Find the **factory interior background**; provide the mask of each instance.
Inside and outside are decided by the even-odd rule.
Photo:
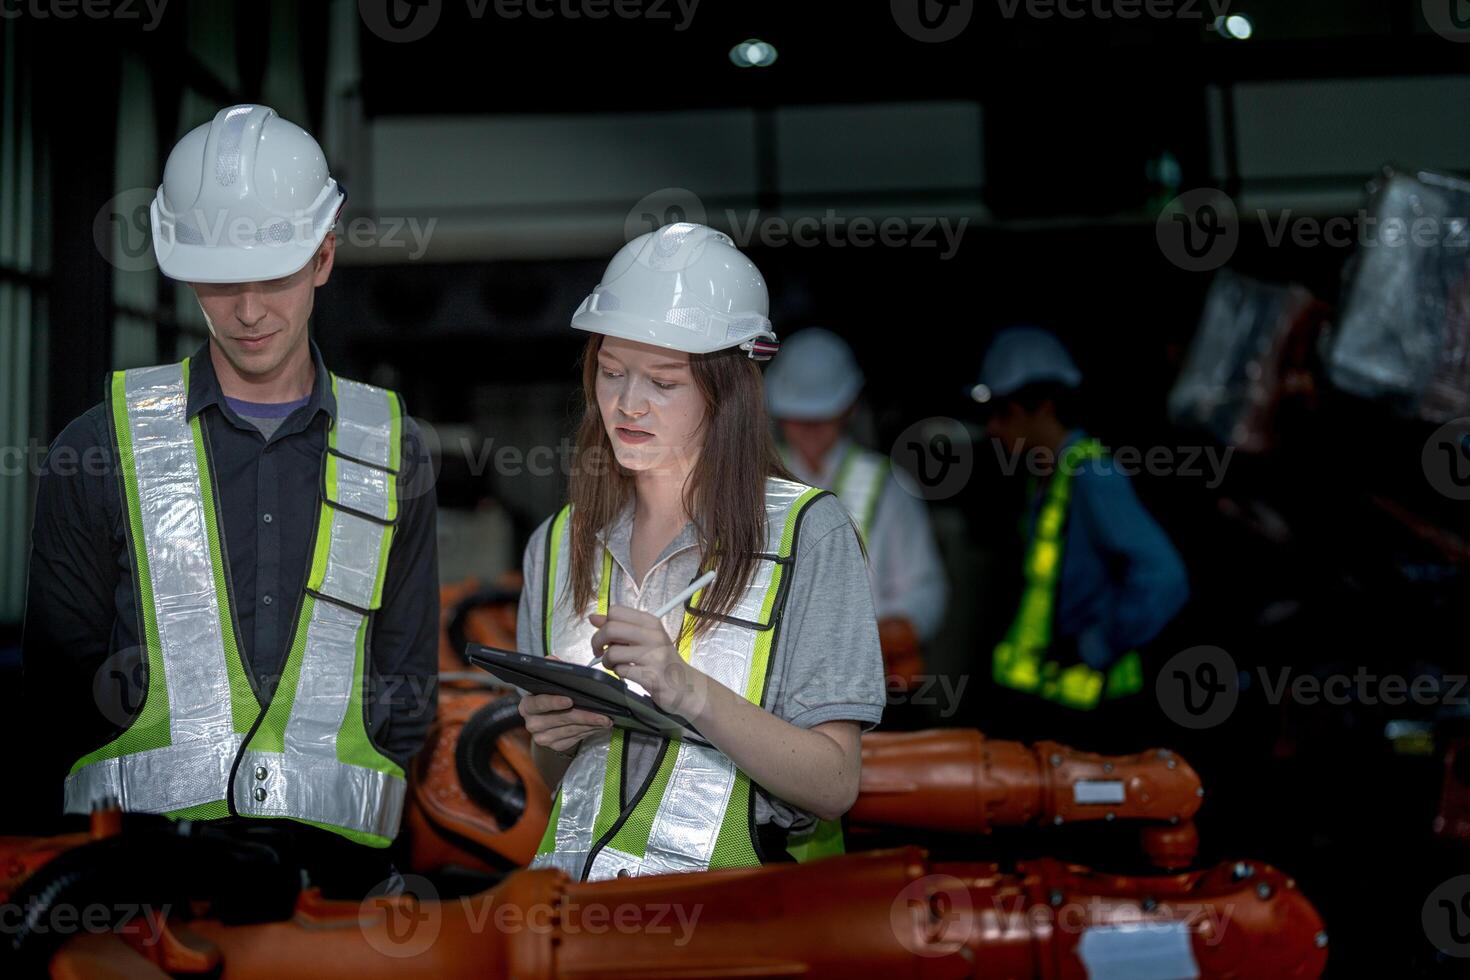
[[[102,397],[106,372],[181,360],[209,339],[190,287],[159,274],[147,217],[171,146],[226,105],[261,102],[316,136],[345,194],[335,271],[316,296],[310,334],[334,372],[398,391],[432,453],[446,647],[465,640],[465,597],[505,603],[532,531],[566,500],[565,450],[579,412],[581,336],[567,322],[619,246],[672,220],[720,229],[762,270],[777,337],[822,326],[850,344],[866,381],[851,421],[854,439],[891,460],[926,506],[949,588],[942,624],[922,646],[923,683],[893,691],[880,729],[977,729],[989,740],[1055,740],[1081,751],[1127,754],[1164,747],[1190,763],[1204,787],[1192,870],[1249,859],[1284,870],[1323,919],[1327,976],[1461,976],[1470,958],[1470,716],[1465,614],[1470,602],[1470,20],[1455,0],[898,1],[823,5],[717,0],[540,3],[0,0],[0,711],[11,750],[0,832],[18,839],[81,831],[87,818],[53,814],[59,795],[42,744],[60,719],[23,682],[23,625],[34,500],[52,440]],[[993,682],[991,658],[1020,596],[1026,482],[988,432],[974,389],[991,339],[1018,323],[1051,330],[1082,370],[1075,408],[1104,447],[1135,452],[1131,485],[1185,562],[1189,601],[1142,651],[1146,682],[1127,725],[1094,724],[1085,713],[1053,732]],[[1049,856],[1122,875],[1154,874],[1134,835],[1097,823],[879,834],[884,845],[918,844],[943,860],[1014,862]]]

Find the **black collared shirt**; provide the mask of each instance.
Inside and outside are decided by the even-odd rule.
[[[124,730],[141,707],[144,678],[133,565],[124,528],[126,517],[107,405],[100,403],[66,427],[50,449],[39,486],[32,540],[23,644],[27,699],[43,726],[38,749],[59,773]],[[188,416],[200,415],[211,459],[241,653],[260,702],[268,703],[282,672],[308,570],[319,505],[319,489],[328,422],[336,418],[336,401],[318,348],[310,344],[317,375],[309,401],[286,418],[269,440],[231,409],[221,392],[206,343],[190,360]],[[431,465],[417,426],[405,417],[399,482],[400,513],[386,573],[382,606],[372,620],[367,715],[369,733],[380,750],[403,765],[421,748],[435,709],[439,621],[435,502]],[[54,783],[56,812],[60,812],[60,778]]]

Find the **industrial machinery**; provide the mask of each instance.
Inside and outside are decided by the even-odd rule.
[[[288,874],[264,875],[275,883],[282,914],[228,919],[215,913],[222,898],[264,865],[260,856],[226,855],[199,850],[203,842],[161,826],[118,834],[116,812],[94,814],[94,837],[50,858],[3,898],[26,912],[20,926],[10,931],[7,970],[47,969],[56,978],[203,976],[231,978],[297,976],[306,964],[317,979],[420,975],[440,977],[606,977],[853,976],[1060,978],[1150,976],[1316,978],[1325,965],[1327,938],[1318,915],[1287,874],[1257,862],[1233,861],[1208,870],[1154,877],[1119,877],[1052,860],[1027,861],[1010,873],[984,862],[932,862],[914,847],[848,855],[808,864],[579,883],[557,870],[522,870],[475,894],[441,897],[429,880],[410,875],[403,892],[370,895],[362,901],[328,901],[315,889],[294,890]],[[58,935],[54,912],[83,903],[104,911],[91,928]],[[147,902],[143,912],[121,922],[113,912]],[[0,841],[2,859],[34,850]]]
[[[410,875],[389,879],[362,900],[331,900],[303,878],[288,853],[225,843],[183,823],[103,809],[93,813],[90,832],[47,838],[0,838],[0,908],[12,912],[0,974],[64,977],[283,977],[301,973],[366,980],[376,976],[573,977],[854,976],[1061,978],[1155,976],[1316,978],[1325,967],[1327,938],[1320,916],[1287,874],[1248,859],[1183,872],[1198,852],[1193,820],[1204,795],[1198,773],[1169,749],[1106,757],[1051,742],[994,741],[971,729],[866,734],[860,796],[844,822],[849,853],[798,864],[584,883],[555,870],[526,870],[549,817],[550,792],[533,764],[515,695],[464,669],[456,651],[465,636],[513,646],[515,591],[467,583],[446,597],[439,715],[412,769],[404,822]],[[1174,874],[1120,875],[1049,857],[1017,861],[1011,869],[976,859],[975,839],[1005,828],[1047,828],[1088,822],[1137,835],[1151,864]],[[931,838],[962,841],[962,860],[939,860],[915,845]],[[58,915],[96,911],[95,928],[57,928]]]

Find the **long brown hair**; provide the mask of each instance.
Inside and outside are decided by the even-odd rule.
[[[769,476],[793,480],[774,444],[765,407],[763,380],[758,365],[739,347],[713,353],[690,355],[691,374],[704,399],[703,444],[683,491],[684,507],[696,526],[704,568],[715,568],[718,577],[700,598],[700,610],[727,616],[744,590],[766,545],[765,486]],[[590,603],[602,559],[596,532],[609,526],[634,495],[634,476],[617,462],[597,404],[596,386],[601,335],[593,335],[584,350],[582,364],[584,410],[578,429],[569,493],[573,506],[570,543],[572,595],[575,610],[585,609]],[[710,628],[717,620],[695,616],[694,636]]]

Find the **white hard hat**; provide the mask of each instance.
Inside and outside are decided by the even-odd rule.
[[[772,418],[802,420],[830,419],[841,415],[856,399],[864,384],[864,376],[849,345],[832,331],[813,326],[794,333],[782,345],[781,355],[766,372],[765,381],[768,408]]]
[[[691,353],[707,353],[738,346],[758,361],[770,358],[779,347],[768,317],[768,293],[758,268],[735,247],[730,237],[698,223],[674,223],[634,238],[615,254],[598,285],[581,304],[570,322],[575,328]]]
[[[994,338],[983,360],[979,381],[970,392],[976,402],[986,402],[994,398],[1005,397],[1028,385],[1045,382],[1055,383],[1067,387],[1077,387],[1083,378],[1080,371],[1060,341],[1051,333],[1038,327],[1021,326],[1002,329]]]
[[[211,122],[194,128],[171,151],[150,213],[154,248],[161,272],[172,279],[205,283],[257,282],[280,278],[297,272],[310,260],[334,224],[346,195],[330,175],[323,152],[309,133],[262,105],[244,104],[220,110]]]

